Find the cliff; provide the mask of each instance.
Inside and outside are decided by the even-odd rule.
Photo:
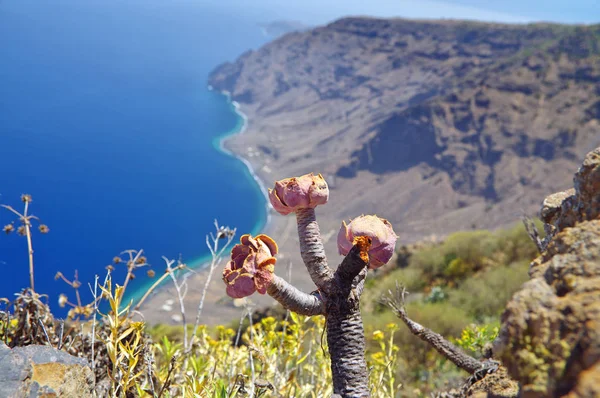
[[[209,83],[217,90],[228,90],[251,120],[246,134],[232,138],[226,146],[249,159],[269,185],[273,180],[314,171],[323,171],[332,187],[330,219],[322,220],[326,229],[336,227],[339,220],[365,213],[381,214],[398,226],[404,240],[415,240],[433,233],[443,234],[460,229],[497,227],[516,221],[522,211],[536,213],[540,197],[567,187],[579,159],[600,143],[600,26],[567,26],[547,24],[509,25],[452,21],[418,21],[395,19],[346,18],[310,31],[289,34],[214,70]]]
[[[543,253],[531,263],[529,273],[531,278],[510,300],[502,317],[502,324],[499,336],[494,345],[494,351],[506,366],[510,375],[521,384],[523,397],[600,397],[600,177],[600,148],[596,148],[586,156],[574,179],[574,188],[548,197],[544,202],[541,214],[550,236]]]

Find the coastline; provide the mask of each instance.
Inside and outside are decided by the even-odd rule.
[[[272,219],[269,202],[268,191],[265,182],[259,177],[250,161],[226,147],[225,142],[232,137],[244,134],[248,127],[248,118],[246,114],[241,111],[241,108],[239,103],[231,99],[231,95],[228,91],[224,90],[219,93],[226,97],[228,102],[232,106],[232,110],[238,115],[242,121],[242,125],[238,128],[235,128],[228,132],[215,138],[213,145],[217,150],[242,162],[246,167],[248,172],[257,184],[265,199],[265,210],[266,218],[260,229],[255,226],[251,234],[256,234],[257,230],[266,229],[271,224]],[[210,85],[207,87],[209,91],[215,91]]]
[[[270,232],[278,228],[274,225],[268,197],[268,192],[265,182],[260,177],[250,161],[226,146],[227,140],[246,132],[248,127],[248,116],[240,110],[240,104],[232,100],[230,94],[226,91],[219,93],[225,96],[232,109],[239,119],[239,123],[229,131],[214,138],[212,143],[214,148],[224,154],[242,162],[245,166],[245,171],[256,183],[265,200],[265,218],[257,223],[251,231],[238,231],[237,235],[248,233],[255,235],[262,232]],[[206,294],[201,323],[211,325],[222,324],[239,318],[240,308],[237,307],[238,303],[227,297],[217,268],[214,273]],[[141,309],[145,320],[151,324],[163,323],[168,324],[180,324],[181,319],[176,300],[176,293],[170,280],[166,278],[156,289],[146,301]],[[208,266],[212,259],[210,253],[186,263],[189,269],[183,277],[188,281],[189,290],[184,300],[187,314],[193,314],[197,306],[208,275]],[[272,305],[276,302],[268,296],[255,295],[250,301],[259,307]],[[127,299],[139,300],[154,281],[150,281],[134,291]],[[224,256],[221,266],[226,262],[226,256]],[[214,91],[212,87],[208,86],[209,91]]]
[[[227,92],[221,92],[228,100],[232,109],[239,117],[239,124],[228,132],[213,139],[212,143],[215,149],[243,162],[248,176],[254,179],[265,198],[267,211],[262,224],[257,224],[253,231],[238,231],[239,235],[246,233],[265,233],[276,239],[279,250],[277,257],[276,273],[291,282],[301,291],[310,292],[314,290],[315,286],[305,268],[299,250],[296,217],[282,216],[271,211],[266,188],[265,181],[274,180],[302,172],[295,163],[289,164],[283,169],[271,163],[269,157],[261,155],[257,150],[255,144],[257,136],[264,136],[259,127],[261,122],[253,113],[253,108],[249,107],[247,116]],[[246,310],[245,306],[256,309],[278,305],[276,301],[268,295],[255,294],[243,300],[234,300],[227,296],[220,274],[226,260],[225,257],[214,273],[207,289],[201,319],[201,324],[212,325],[221,325],[239,321],[240,317]],[[181,316],[176,292],[172,283],[165,283],[158,288],[142,307],[144,318],[148,324],[162,324],[181,325]],[[193,265],[195,270],[187,280],[187,293],[183,301],[188,319],[194,315],[202,296],[208,275],[208,269],[197,262],[187,264]],[[331,212],[320,213],[320,227],[326,252],[337,253],[335,238],[340,224],[331,217]],[[263,141],[263,145],[274,148]]]

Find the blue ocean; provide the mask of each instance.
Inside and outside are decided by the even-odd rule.
[[[58,270],[70,279],[77,269],[84,301],[91,298],[87,285],[97,273],[103,279],[112,258],[127,249],[143,249],[157,276],[165,270],[161,255],[196,265],[208,255],[204,236],[214,230],[213,219],[244,232],[256,232],[264,226],[266,216],[265,199],[244,163],[218,150],[218,138],[238,130],[243,122],[223,95],[207,90],[207,77],[212,68],[268,41],[252,17],[190,1],[9,1],[0,1],[0,203],[22,210],[21,193],[32,194],[31,212],[50,228],[49,234],[33,233],[36,291],[48,295],[52,310],[64,315],[57,305],[58,293],[66,293],[72,300],[74,293],[65,283],[54,278]],[[29,285],[27,246],[24,236],[0,234],[0,297],[9,297]],[[149,284],[144,271],[130,284],[129,293]],[[17,218],[0,208],[0,228]],[[117,267],[115,281],[122,281],[125,274],[123,265]]]

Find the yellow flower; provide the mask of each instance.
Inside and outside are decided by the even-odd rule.
[[[389,331],[394,331],[398,329],[398,324],[396,323],[389,323],[386,325],[386,329],[391,330]]]
[[[378,330],[377,330],[375,331],[374,331],[372,336],[373,340],[379,341],[384,339],[384,333],[382,331]]]

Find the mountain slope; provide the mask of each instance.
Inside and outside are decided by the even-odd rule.
[[[434,233],[444,234],[457,229],[495,227],[513,222],[522,210],[533,214],[538,208],[538,198],[570,185],[572,171],[582,156],[600,143],[600,26],[508,25],[452,21],[421,21],[348,18],[306,32],[289,34],[257,50],[245,53],[235,62],[222,65],[211,74],[209,82],[215,89],[229,91],[251,120],[246,134],[232,138],[226,146],[250,160],[268,185],[273,180],[310,171],[323,171],[332,185],[332,205],[324,219],[325,228],[335,228],[339,219],[369,212],[379,213],[398,225],[408,241]]]

